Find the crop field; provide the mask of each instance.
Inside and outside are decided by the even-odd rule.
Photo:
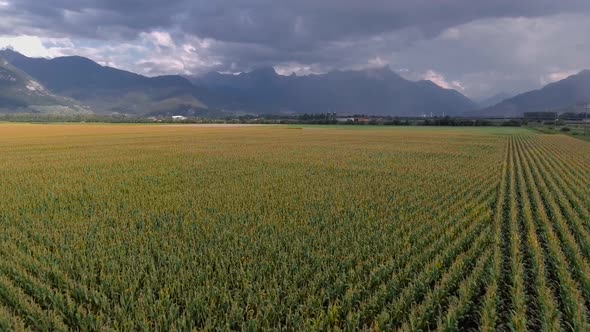
[[[71,330],[169,331],[174,330],[377,330],[590,331],[590,143],[562,135],[545,135],[518,128],[455,129],[429,128],[217,127],[130,125],[68,125],[0,124],[0,330],[66,331]]]

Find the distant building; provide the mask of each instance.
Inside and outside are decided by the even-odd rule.
[[[339,123],[349,123],[362,124],[366,124],[370,122],[370,118],[366,116],[354,116],[350,117],[337,117],[336,120]]]
[[[187,120],[188,118],[184,116],[180,115],[173,115],[172,118],[175,121],[180,121]]]
[[[340,123],[345,123],[349,122],[351,123],[355,121],[355,118],[351,117],[340,117],[336,118],[336,121]]]

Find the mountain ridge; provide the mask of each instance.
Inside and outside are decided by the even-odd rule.
[[[550,83],[539,89],[528,91],[507,99],[495,105],[483,109],[480,113],[486,116],[492,114],[496,116],[521,116],[525,112],[552,111],[560,112],[567,108],[577,104],[590,102],[590,70],[585,69],[564,79]]]
[[[182,114],[209,114],[217,109],[225,115],[229,113],[250,114],[293,114],[334,112],[342,114],[365,114],[399,116],[419,116],[423,114],[456,115],[478,108],[471,100],[455,90],[443,88],[430,81],[410,81],[400,76],[387,66],[356,70],[337,70],[326,73],[303,76],[278,74],[273,67],[259,67],[250,72],[236,74],[208,73],[198,78],[188,79],[178,75],[169,75],[150,77],[98,64],[90,59],[78,56],[59,57],[51,59],[31,58],[10,50],[0,51],[0,56],[7,58],[9,62],[38,81],[54,94],[74,99],[101,114],[130,114],[139,116]]]
[[[408,81],[393,71],[388,66],[358,70],[337,70],[322,74],[312,74],[303,76],[291,75],[279,75],[273,67],[258,68],[250,72],[244,72],[236,75],[211,72],[199,77],[192,77],[191,81],[197,86],[213,93],[204,101],[208,104],[224,109],[253,111],[257,113],[311,113],[334,112],[345,114],[359,113],[366,114],[398,116],[416,116],[432,112],[436,114],[459,114],[476,108],[475,104],[456,90],[445,89],[430,81]]]
[[[195,87],[184,77],[177,75],[169,75],[153,77],[149,77],[99,64],[87,58],[76,56],[57,57],[52,59],[38,58],[31,58],[11,50],[1,50],[0,56],[47,87],[53,93],[75,99],[89,106],[98,113],[119,113],[141,115],[149,114],[159,111],[166,113],[189,108],[198,109],[207,107],[196,97]],[[163,105],[167,106],[160,109]]]
[[[76,103],[76,101],[59,96],[53,94],[40,83],[19,69],[11,65],[7,60],[0,58],[0,111],[7,112],[20,112],[22,111],[34,113],[56,113],[65,114],[88,113],[89,111]]]

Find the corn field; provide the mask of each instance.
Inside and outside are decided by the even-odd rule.
[[[540,135],[523,129],[341,128],[244,127],[237,128],[131,125],[1,125],[0,135],[0,330],[70,331],[302,330],[447,331],[464,330],[501,331],[590,331],[590,143],[560,135]]]

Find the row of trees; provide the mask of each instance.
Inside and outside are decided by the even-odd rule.
[[[482,119],[466,119],[449,117],[427,118],[405,118],[385,116],[354,115],[338,120],[335,113],[304,114],[288,116],[282,115],[265,115],[261,116],[249,115],[222,119],[188,118],[181,121],[175,121],[169,117],[153,119],[135,116],[83,114],[63,115],[58,115],[35,113],[14,113],[10,114],[0,114],[0,121],[11,122],[92,122],[115,123],[141,123],[166,122],[199,123],[230,123],[253,124],[308,124],[331,125],[339,124],[348,125],[372,125],[405,126],[413,125],[424,126],[492,126],[496,125],[511,126],[520,126],[524,122],[517,120],[512,120],[501,122],[494,122]]]
[[[526,112],[523,114],[525,119],[530,120],[559,120],[557,119],[566,120],[581,120],[586,118],[587,116],[586,112],[566,112],[562,113],[552,112]]]

